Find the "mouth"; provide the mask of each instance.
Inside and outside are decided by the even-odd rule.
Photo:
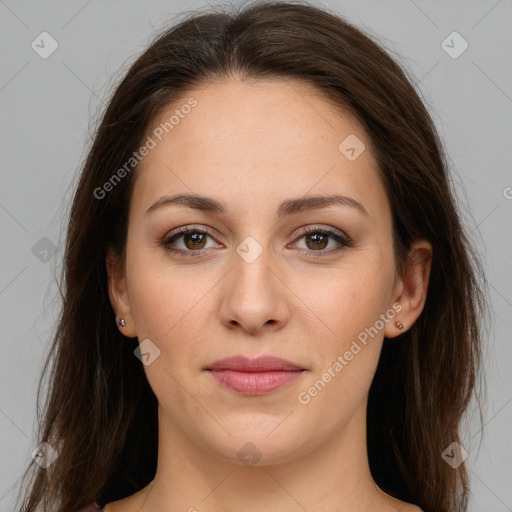
[[[269,393],[298,379],[308,370],[287,360],[270,356],[263,356],[253,359],[242,356],[236,356],[217,361],[205,369],[219,385],[241,394],[251,396],[256,396]]]

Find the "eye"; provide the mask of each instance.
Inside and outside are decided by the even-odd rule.
[[[173,232],[162,241],[162,243],[168,251],[187,256],[196,256],[202,253],[206,246],[206,241],[208,237],[213,238],[208,230],[200,229],[193,226],[188,226],[179,228]],[[182,243],[182,247],[175,248],[178,239]]]
[[[304,227],[299,232],[299,237],[295,241],[305,240],[306,248],[299,248],[301,252],[313,257],[326,256],[338,252],[346,247],[352,247],[352,240],[340,231],[334,228]],[[164,238],[161,243],[170,252],[185,256],[198,256],[203,254],[207,249],[213,246],[207,247],[207,239],[210,238],[213,240],[213,236],[209,230],[202,229],[192,226],[186,226],[177,229]],[[325,250],[329,245],[329,241],[333,241],[336,247]],[[218,246],[214,244],[213,247]]]
[[[305,252],[314,257],[324,256],[339,252],[341,250],[346,247],[352,247],[352,240],[337,229],[331,228],[305,227],[299,233],[301,236],[296,240],[305,240],[306,249],[301,249],[301,252]],[[329,250],[324,250],[329,244],[329,240],[334,241],[334,245],[339,247]]]

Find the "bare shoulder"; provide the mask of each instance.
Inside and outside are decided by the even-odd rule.
[[[124,500],[121,500],[113,502],[107,504],[102,510],[101,508],[101,512],[129,512],[133,511],[129,504],[127,504]]]
[[[136,510],[132,503],[126,499],[120,499],[122,500],[115,501],[107,504],[100,512],[131,512]]]
[[[387,501],[389,505],[391,505],[392,509],[397,512],[423,512],[423,510],[417,506],[386,494],[382,497]]]
[[[412,504],[406,503],[403,504],[405,505],[401,508],[397,510],[400,512],[422,512],[424,511],[417,506]]]
[[[127,498],[108,503],[100,512],[131,512],[136,510],[131,500]]]
[[[148,491],[149,486],[134,494],[120,500],[111,502],[105,505],[101,512],[138,512],[141,508],[144,501],[144,498]]]
[[[134,512],[139,508],[136,506],[134,506],[133,499],[126,498],[118,501],[112,502],[106,505],[102,510],[102,512]],[[393,506],[396,510],[396,512],[424,512],[418,506],[408,503],[392,498],[395,502]]]
[[[118,501],[109,503],[103,508],[101,512],[131,512],[132,510],[136,510],[136,508],[133,508],[133,503],[130,503],[127,499],[123,499]],[[418,506],[408,503],[397,500],[395,507],[398,505],[397,512],[424,512]]]

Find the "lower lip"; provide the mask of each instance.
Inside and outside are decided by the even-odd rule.
[[[246,395],[256,396],[268,393],[298,379],[305,371],[278,371],[256,372],[249,372],[229,370],[211,370],[209,372],[216,381],[222,386]]]

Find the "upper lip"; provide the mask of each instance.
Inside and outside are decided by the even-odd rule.
[[[304,370],[304,368],[284,359],[271,356],[261,356],[254,358],[250,358],[240,355],[221,359],[206,368],[206,370],[231,370],[245,372],[287,371],[297,371]]]

